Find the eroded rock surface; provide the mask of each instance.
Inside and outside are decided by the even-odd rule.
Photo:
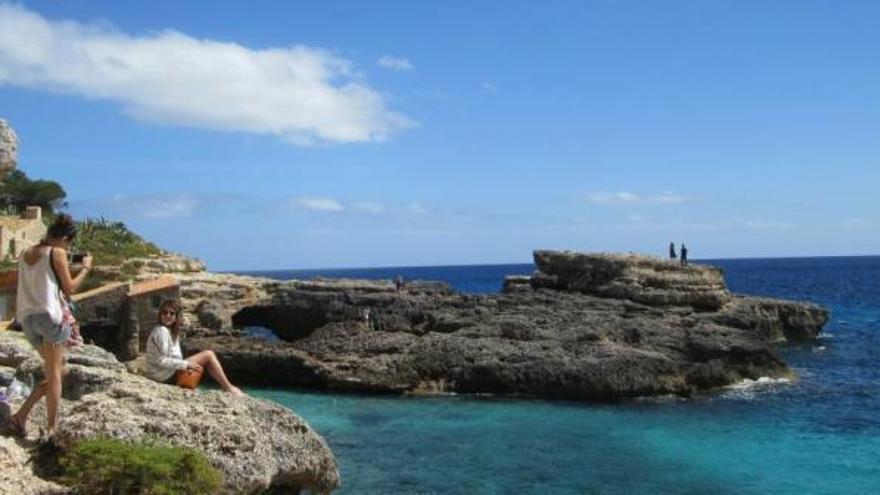
[[[230,331],[233,327],[232,316],[244,308],[254,305],[270,297],[282,283],[276,280],[265,278],[207,272],[176,274],[181,286],[181,305],[189,321],[194,324],[197,335],[212,335],[220,331]]]
[[[323,439],[303,420],[281,406],[248,397],[235,397],[219,391],[191,391],[157,383],[130,373],[111,354],[96,347],[87,345],[70,350],[68,361],[69,374],[65,377],[62,412],[55,440],[64,451],[82,439],[105,436],[127,440],[146,438],[158,439],[173,444],[193,447],[205,453],[212,464],[224,473],[226,491],[232,493],[260,493],[268,489],[290,492],[306,489],[318,494],[331,491],[340,483],[336,460]],[[41,378],[40,361],[17,332],[0,332],[0,362],[18,362],[16,375],[25,382],[38,383]],[[32,449],[24,442],[21,452],[8,443],[9,437],[0,439],[0,454],[5,448],[11,453],[10,470],[0,481],[11,487],[21,486],[16,479],[23,479],[37,487],[45,485],[50,492],[56,485],[40,480],[24,462],[32,459]],[[45,407],[42,401],[33,411],[28,427],[28,438],[35,439],[40,426],[45,424]],[[0,483],[0,493],[8,486]],[[16,408],[21,404],[19,399],[12,405]]]
[[[625,299],[653,306],[688,306],[702,310],[717,310],[731,299],[720,268],[702,265],[679,266],[678,262],[637,255],[578,253],[579,252],[539,250],[534,253],[534,259],[537,269],[530,279],[533,287],[577,292],[610,298]]]
[[[776,354],[773,342],[815,337],[829,316],[826,310],[812,304],[730,295],[719,269],[700,266],[682,267],[662,260],[630,255],[587,255],[539,251],[534,254],[539,269],[526,283],[522,276],[508,280],[509,293],[488,295],[458,295],[442,284],[409,284],[399,293],[390,281],[327,280],[278,284],[264,300],[241,309],[236,316],[240,323],[270,327],[284,342],[260,342],[245,338],[203,337],[188,341],[192,351],[210,347],[219,353],[229,373],[242,381],[309,386],[320,388],[388,392],[437,391],[516,394],[604,400],[645,395],[684,394],[726,385],[748,378],[791,376],[791,370]]]

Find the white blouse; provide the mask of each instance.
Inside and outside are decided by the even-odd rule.
[[[153,329],[147,343],[146,350],[147,377],[157,381],[165,382],[175,375],[176,371],[186,369],[189,361],[184,361],[179,341],[172,338],[170,330],[162,325],[158,325]]]

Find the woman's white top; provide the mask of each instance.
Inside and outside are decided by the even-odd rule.
[[[187,369],[188,363],[183,357],[179,341],[173,339],[170,330],[162,325],[157,325],[152,331],[147,343],[146,350],[147,377],[157,381],[164,382],[170,379],[178,370]]]
[[[50,256],[51,246],[37,248],[42,250],[40,259],[32,265],[27,264],[22,256],[18,266],[18,275],[16,309],[16,318],[20,323],[28,316],[40,313],[48,313],[53,322],[57,324],[61,323],[63,316],[59,293],[58,283],[50,265]]]

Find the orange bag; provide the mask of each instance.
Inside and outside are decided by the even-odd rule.
[[[179,370],[176,375],[176,381],[178,387],[189,389],[196,389],[203,375],[204,368],[197,371],[193,370]]]

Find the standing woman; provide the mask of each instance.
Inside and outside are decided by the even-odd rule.
[[[62,388],[62,377],[64,373],[64,354],[65,344],[71,335],[71,326],[65,319],[66,302],[62,293],[70,295],[76,291],[85,279],[92,264],[92,256],[86,256],[82,262],[82,269],[74,278],[70,273],[67,252],[77,233],[73,220],[68,214],[59,214],[48,229],[47,238],[22,252],[18,267],[18,280],[16,306],[16,320],[20,323],[27,338],[42,358],[45,378],[32,392],[16,413],[9,418],[9,426],[18,436],[24,436],[28,416],[35,403],[45,395],[47,403],[47,437],[54,434]]]
[[[158,324],[153,330],[147,343],[146,353],[147,369],[147,376],[156,381],[164,383],[175,383],[179,373],[186,371],[200,371],[204,369],[214,378],[224,391],[237,395],[244,395],[240,389],[229,382],[214,352],[209,350],[202,351],[187,358],[183,359],[180,343],[180,308],[176,301],[167,300],[160,305],[158,320]]]

